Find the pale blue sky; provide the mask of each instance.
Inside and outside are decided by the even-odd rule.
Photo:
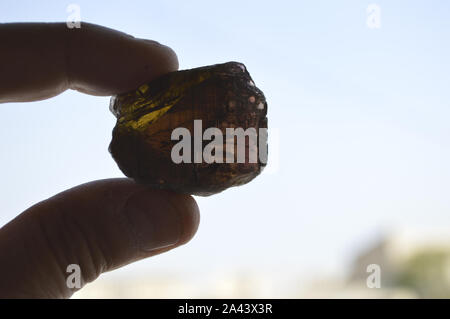
[[[450,5],[449,1],[222,1],[31,1],[3,0],[0,4],[0,22],[35,21],[65,21],[67,4],[80,4],[82,20],[118,29],[138,37],[154,39],[171,47],[177,52],[181,69],[235,60],[246,64],[257,86],[265,92],[269,106],[269,127],[280,131],[279,171],[272,174],[263,174],[250,184],[212,197],[198,199],[203,218],[198,233],[189,245],[121,270],[125,275],[144,270],[172,269],[176,271],[213,269],[224,267],[284,271],[286,267],[299,272],[345,269],[356,252],[383,232],[410,225],[450,226],[450,125],[450,62]],[[67,92],[50,100],[32,103],[0,105],[2,124],[0,128],[0,165],[2,169],[0,226],[30,205],[67,188],[95,179],[123,176],[107,151],[115,119],[108,109],[109,99]],[[368,29],[366,7],[373,2],[381,6],[381,29]]]

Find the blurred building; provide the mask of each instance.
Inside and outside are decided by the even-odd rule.
[[[368,269],[369,265],[378,265],[380,270],[381,291],[391,290],[406,291],[415,296],[425,298],[450,298],[450,228],[440,229],[434,228],[410,229],[395,232],[382,238],[366,250],[359,254],[355,261],[348,280],[349,285],[364,285],[370,273]]]
[[[365,246],[357,253],[347,273],[339,274],[317,273],[313,274],[287,273],[264,273],[251,270],[218,270],[193,274],[177,274],[166,272],[135,273],[131,276],[118,276],[107,274],[74,295],[75,298],[274,298],[450,298],[450,229],[413,229],[409,228],[384,235]],[[376,265],[380,272],[380,288],[372,288],[366,284],[371,272],[367,270],[369,265]]]

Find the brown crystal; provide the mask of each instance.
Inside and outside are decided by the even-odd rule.
[[[267,128],[267,105],[264,95],[255,85],[243,64],[235,62],[226,63],[169,73],[140,87],[136,90],[113,97],[110,108],[118,120],[113,132],[113,137],[109,149],[113,157],[125,175],[141,183],[185,193],[206,196],[220,192],[230,187],[245,184],[257,176],[265,166],[265,162],[258,159],[256,163],[249,163],[249,154],[247,153],[245,163],[218,163],[194,163],[194,154],[192,154],[190,163],[175,163],[171,157],[172,148],[180,141],[170,139],[174,128],[183,127],[188,129],[194,146],[194,120],[202,120],[202,134],[207,128],[216,127],[222,131],[225,143],[226,128],[255,128],[257,132],[261,128]],[[202,141],[202,149],[211,141]],[[245,151],[249,152],[247,142]],[[266,143],[261,146],[267,148]]]

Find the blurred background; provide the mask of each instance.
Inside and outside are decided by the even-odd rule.
[[[450,297],[450,89],[450,3],[446,1],[353,1],[196,1],[31,1],[1,0],[0,5],[0,22],[42,22],[67,21],[74,3],[80,10],[81,20],[106,26],[143,38],[155,39],[177,51],[181,69],[231,61],[244,62],[257,85],[265,93],[269,107],[269,167],[251,183],[208,198],[196,198],[203,216],[198,233],[189,244],[169,252],[104,275],[76,294],[74,298],[216,298],[243,297],[266,298],[339,297],[343,298]],[[123,176],[107,150],[116,118],[108,110],[109,98],[87,96],[71,91],[49,100],[31,103],[0,104],[3,122],[0,126],[0,165],[2,169],[0,227],[31,205],[66,189],[91,180]]]

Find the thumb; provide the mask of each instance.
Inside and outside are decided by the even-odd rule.
[[[199,210],[192,196],[152,189],[127,179],[109,179],[87,183],[61,193],[30,208],[0,229],[0,297],[39,298],[69,298],[76,290],[68,287],[66,283],[68,266],[74,264],[80,267],[82,285],[95,280],[101,273],[112,270],[138,260],[164,252],[179,246],[190,240],[197,230],[199,221]]]

